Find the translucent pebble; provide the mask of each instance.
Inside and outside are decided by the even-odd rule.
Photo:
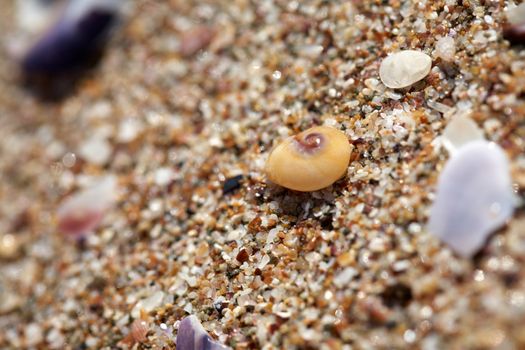
[[[453,38],[448,36],[446,36],[439,39],[436,43],[435,48],[435,52],[436,56],[442,59],[443,61],[450,62],[454,60],[456,52],[455,42]]]
[[[142,310],[147,313],[151,312],[158,307],[161,306],[165,297],[165,293],[161,291],[157,291],[145,299],[143,299],[138,301],[133,308],[131,312],[132,317],[137,318],[140,316],[141,309]]]
[[[515,202],[507,157],[502,149],[496,144],[485,141],[473,141],[463,146],[456,151],[446,165],[439,178],[435,202],[432,206],[428,226],[428,230],[447,244],[462,257],[469,257],[476,253],[484,244],[489,235],[504,224],[513,214]]]
[[[399,88],[405,88],[425,78],[431,70],[432,62],[431,58],[426,54],[420,51],[412,50],[405,50],[393,54],[387,57],[382,61],[379,72],[381,80],[387,87],[396,89]]]
[[[226,350],[230,348],[213,340],[204,329],[196,316],[191,315],[183,319],[180,323],[177,334],[176,343],[176,349],[193,350]]]
[[[443,133],[443,144],[447,150],[451,153],[455,151],[467,143],[470,142],[484,139],[483,132],[475,122],[469,117],[468,113],[461,113],[453,115]]]
[[[334,277],[333,282],[337,287],[342,287],[348,284],[358,273],[355,268],[348,267],[343,270],[343,271],[339,273]]]

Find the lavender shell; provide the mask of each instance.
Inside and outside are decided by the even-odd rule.
[[[196,316],[191,315],[183,319],[180,323],[178,330],[176,341],[176,350],[230,350],[232,349],[213,340],[204,329]]]
[[[509,163],[506,155],[498,145],[487,141],[478,140],[465,144],[452,154],[439,178],[436,199],[431,209],[428,230],[447,244],[457,253],[464,257],[470,257],[483,247],[488,237],[497,229],[504,225],[514,212],[515,200],[510,174]]]

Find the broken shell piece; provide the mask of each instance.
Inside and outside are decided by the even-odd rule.
[[[204,329],[196,316],[191,315],[183,319],[180,323],[177,334],[176,343],[176,348],[184,350],[227,350],[231,348],[221,344],[211,338],[208,333]]]
[[[426,54],[420,51],[412,50],[405,50],[393,54],[387,57],[382,61],[379,72],[381,80],[388,88],[398,89],[408,87],[425,78],[431,70],[432,62],[431,58]]]
[[[504,152],[497,144],[484,141],[473,141],[459,148],[447,163],[439,178],[435,202],[431,209],[428,230],[447,244],[455,251],[463,257],[469,257],[476,253],[484,244],[489,235],[504,224],[513,214],[515,202],[507,157]]]
[[[453,115],[450,120],[443,133],[443,144],[450,154],[469,142],[483,140],[484,138],[483,132],[473,120],[469,116],[468,112],[464,112]]]
[[[67,198],[60,206],[57,213],[58,228],[60,232],[79,238],[97,227],[100,223],[105,212],[112,207],[116,199],[117,181],[114,176],[107,176],[89,188],[83,190]]]

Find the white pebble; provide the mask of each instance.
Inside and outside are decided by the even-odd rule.
[[[51,23],[60,11],[60,6],[52,1],[52,2],[35,0],[17,0],[16,3],[15,14],[16,24],[25,32],[35,35],[45,30],[51,25]]]
[[[259,269],[264,269],[266,265],[270,262],[270,257],[268,255],[264,255],[261,260],[258,266]]]
[[[334,277],[333,282],[337,287],[342,287],[349,283],[357,274],[357,272],[354,268],[348,267]]]
[[[515,202],[507,157],[502,149],[496,144],[485,141],[473,141],[463,146],[454,153],[446,165],[439,178],[435,202],[432,206],[428,226],[428,230],[447,244],[460,255],[464,257],[469,257],[476,253],[484,244],[489,235],[504,224],[513,214]]]
[[[300,56],[313,59],[316,58],[323,52],[324,48],[322,45],[302,45],[297,48],[297,52]]]
[[[25,329],[25,331],[26,345],[30,346],[34,346],[40,343],[43,339],[43,333],[41,328],[38,324],[34,323],[30,323]]]
[[[455,42],[453,38],[448,36],[446,36],[439,39],[436,43],[435,48],[435,52],[436,56],[440,58],[446,62],[450,62],[455,59],[456,49]]]
[[[65,341],[65,339],[62,333],[56,328],[52,328],[49,332],[46,337],[46,340],[50,349],[62,349],[64,345]]]
[[[431,58],[426,54],[420,51],[412,50],[405,50],[393,54],[387,57],[382,61],[379,72],[381,80],[387,87],[396,89],[407,87],[425,78],[431,70],[432,62]]]
[[[174,174],[173,170],[165,167],[166,168],[160,168],[155,171],[155,181],[156,185],[161,186],[165,186],[169,184],[173,178]]]
[[[108,161],[112,151],[111,145],[109,143],[106,139],[98,137],[94,137],[84,142],[80,147],[79,153],[87,162],[98,165],[104,165]]]
[[[470,142],[484,139],[483,132],[473,120],[469,117],[468,113],[463,112],[452,116],[448,124],[443,133],[443,144],[447,150],[451,153],[455,151],[467,143]]]
[[[140,122],[134,119],[127,119],[120,123],[118,132],[117,137],[117,141],[121,142],[126,143],[133,141],[137,136],[141,132],[142,126]]]

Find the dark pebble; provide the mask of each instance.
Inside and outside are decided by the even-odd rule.
[[[240,262],[241,264],[249,260],[249,255],[246,249],[241,249],[237,255],[236,258],[236,260]]]
[[[394,285],[388,286],[382,294],[382,298],[385,305],[389,307],[400,306],[404,307],[408,305],[412,299],[412,292],[410,287],[402,283],[399,283]]]
[[[236,175],[238,176],[231,177],[225,180],[224,184],[223,185],[223,194],[226,194],[231,193],[241,187],[241,183],[243,179],[243,175]]]

